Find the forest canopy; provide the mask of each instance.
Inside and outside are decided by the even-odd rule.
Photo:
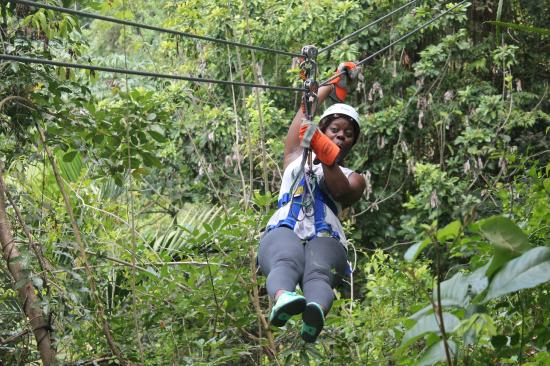
[[[0,0],[0,240],[3,258],[0,262],[0,365],[268,365],[550,365],[550,105],[549,100],[550,45],[549,1],[394,1],[374,0],[248,1]],[[267,325],[270,304],[256,261],[258,241],[276,204],[283,168],[284,138],[301,101],[300,56],[304,45],[317,46],[318,82],[329,79],[342,61],[361,62],[360,80],[346,102],[356,107],[362,120],[361,134],[345,164],[364,177],[367,186],[361,200],[343,212],[341,219],[350,244],[348,256],[354,272],[336,292],[336,300],[317,343],[307,344],[300,340],[298,319],[279,329]]]

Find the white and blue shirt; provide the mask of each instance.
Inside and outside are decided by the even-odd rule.
[[[307,163],[304,167],[304,176],[308,174],[312,177],[307,185],[305,178],[296,176],[301,175],[301,168],[302,156],[298,158],[288,165],[284,172],[279,195],[279,207],[267,223],[267,231],[280,226],[291,228],[301,240],[308,240],[316,236],[335,237],[347,250],[347,241],[342,226],[338,217],[342,209],[341,204],[333,199],[324,186],[324,176],[321,164],[313,165],[313,174],[311,174]],[[353,172],[350,168],[339,167],[347,179]],[[314,153],[312,159],[316,159]],[[304,196],[304,192],[309,193]]]

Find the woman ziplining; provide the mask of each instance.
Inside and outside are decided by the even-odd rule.
[[[304,105],[298,110],[289,128],[284,148],[284,171],[279,197],[279,208],[270,219],[260,242],[258,260],[260,268],[267,277],[267,292],[275,303],[269,317],[270,324],[281,328],[293,315],[302,314],[301,338],[307,342],[315,342],[324,325],[324,320],[333,302],[333,288],[338,285],[349,270],[347,259],[347,242],[338,215],[343,208],[351,205],[360,199],[366,186],[364,177],[341,165],[357,141],[360,131],[359,116],[356,110],[348,104],[338,103],[329,107],[322,115],[318,127],[310,121]],[[318,90],[316,96],[320,104],[330,95],[340,102],[344,101],[358,75],[358,69],[354,63],[346,62],[338,68],[340,75]],[[303,296],[294,292],[298,283],[303,292]]]

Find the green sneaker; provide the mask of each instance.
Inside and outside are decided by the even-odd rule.
[[[281,327],[285,325],[288,319],[290,319],[292,316],[303,312],[306,306],[306,299],[302,296],[298,295],[293,292],[284,292],[279,296],[275,305],[272,309],[269,319],[270,324],[277,327]]]
[[[315,342],[322,330],[324,325],[324,313],[320,305],[314,302],[311,302],[306,305],[306,307],[302,315],[303,324],[302,326],[300,335],[305,342],[311,343]]]

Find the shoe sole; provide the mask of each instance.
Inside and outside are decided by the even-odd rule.
[[[323,328],[324,324],[324,320],[322,310],[315,304],[306,304],[306,308],[302,314],[303,324],[302,330],[300,334],[302,339],[306,342],[310,343],[314,343],[321,332]],[[305,326],[314,331],[313,335],[305,330]]]
[[[285,304],[275,311],[271,320],[270,319],[270,324],[277,327],[283,327],[286,323],[292,316],[303,312],[306,307],[306,302],[305,298],[297,298],[292,301]]]

